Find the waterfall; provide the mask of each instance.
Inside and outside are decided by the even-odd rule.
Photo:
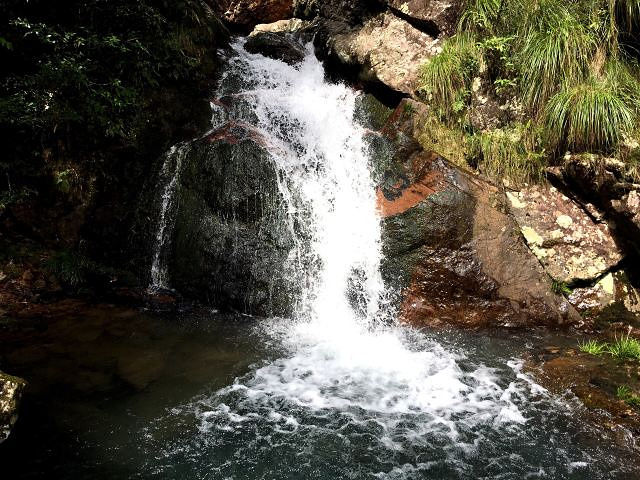
[[[526,422],[516,403],[521,393],[514,385],[500,386],[490,369],[482,365],[461,368],[462,353],[448,351],[438,343],[408,328],[393,325],[380,272],[381,252],[381,219],[376,205],[372,163],[365,139],[365,130],[353,117],[359,93],[344,85],[326,82],[323,67],[310,50],[305,60],[297,67],[246,52],[238,41],[219,89],[219,95],[233,95],[245,108],[235,108],[242,120],[253,124],[266,139],[280,175],[280,191],[287,202],[291,228],[298,241],[290,256],[291,280],[303,282],[303,294],[294,319],[261,321],[266,336],[279,344],[283,355],[256,369],[205,400],[197,408],[201,412],[202,432],[241,432],[249,425],[264,425],[294,433],[303,424],[312,429],[319,425],[341,428],[346,422],[366,432],[375,423],[383,447],[392,449],[414,438],[432,441],[450,440],[484,422],[518,424]]]
[[[158,221],[152,249],[153,254],[150,275],[149,290],[161,290],[170,288],[166,261],[170,247],[174,224],[173,220],[177,207],[176,192],[184,159],[188,150],[188,143],[174,145],[165,155],[159,177],[160,207]]]

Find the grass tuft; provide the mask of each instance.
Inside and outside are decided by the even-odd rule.
[[[567,8],[559,6],[556,12],[542,11],[523,36],[522,45],[518,58],[521,72],[521,88],[524,102],[535,117],[541,112],[548,100],[560,89],[583,81],[588,75],[590,63],[595,52],[597,43],[594,34],[578,21]]]
[[[610,152],[616,149],[624,138],[635,130],[640,119],[640,85],[624,68],[617,66],[608,66],[603,78],[592,77],[586,81],[558,93],[551,98],[545,110],[545,129],[549,144],[559,149],[568,148],[575,151]]]
[[[608,351],[608,344],[604,342],[599,342],[596,340],[590,340],[579,344],[579,348],[582,352],[597,356],[604,354]]]
[[[618,386],[616,393],[617,398],[623,401],[633,408],[640,408],[640,396],[635,394],[626,386]]]
[[[627,335],[615,341],[614,343],[608,346],[608,353],[609,353],[616,358],[622,360],[631,359],[640,360],[640,341]]]
[[[446,119],[451,119],[463,110],[468,91],[473,77],[479,69],[482,61],[482,56],[473,36],[466,34],[458,34],[444,41],[441,52],[422,66],[421,73],[422,84],[420,90],[421,94],[430,99],[430,103],[438,109],[440,116]]]

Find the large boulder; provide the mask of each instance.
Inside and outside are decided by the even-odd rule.
[[[360,79],[369,82],[379,82],[398,92],[411,95],[419,88],[419,71],[423,63],[438,52],[439,40],[419,30],[407,22],[390,13],[386,12],[367,20],[361,27],[336,32],[319,36],[320,40],[324,38],[324,43],[320,46],[330,58],[337,59],[340,63],[360,69]]]
[[[18,418],[18,408],[22,394],[26,386],[26,382],[20,378],[8,375],[0,371],[0,443],[7,439],[14,425]]]
[[[193,144],[186,157],[177,192],[179,206],[176,214],[172,256],[169,265],[170,284],[183,294],[208,302],[220,307],[260,315],[283,315],[289,312],[296,282],[291,282],[286,272],[287,258],[293,244],[286,217],[286,208],[278,186],[278,174],[274,163],[260,134],[247,125],[239,122],[229,122]]]
[[[245,44],[245,49],[251,53],[258,53],[270,58],[281,60],[291,65],[294,65],[303,61],[306,55],[306,50],[300,43],[291,38],[289,34],[281,32],[270,32],[264,31],[262,32],[256,32],[249,37]]]
[[[512,327],[545,325],[560,326],[581,323],[580,316],[564,297],[553,292],[551,280],[525,243],[513,218],[509,215],[507,200],[503,192],[493,185],[456,167],[435,153],[424,151],[413,138],[416,122],[412,119],[421,106],[410,100],[404,100],[396,110],[383,131],[396,147],[395,156],[387,160],[378,195],[383,221],[384,278],[401,293],[399,301],[401,319],[415,325],[455,325],[471,327],[505,326]]]
[[[510,203],[510,210],[517,222],[529,246],[548,272],[556,281],[569,285],[595,281],[616,267],[623,257],[615,242],[606,223],[597,221],[585,210],[553,187],[543,186],[532,186],[517,192],[507,192]]]

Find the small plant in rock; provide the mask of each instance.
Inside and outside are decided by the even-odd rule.
[[[604,342],[600,342],[596,340],[590,340],[579,344],[579,348],[582,352],[597,356],[601,355],[607,352],[608,345]]]
[[[629,387],[625,386],[618,386],[616,393],[617,398],[623,401],[633,408],[640,409],[640,397],[632,392]]]
[[[616,341],[608,347],[608,352],[617,359],[624,360],[629,359],[640,360],[640,341],[627,335],[615,340]]]
[[[571,295],[573,291],[566,282],[555,280],[554,281],[553,279],[551,288],[553,292],[559,295]]]

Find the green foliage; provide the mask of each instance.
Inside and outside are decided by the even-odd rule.
[[[545,110],[545,127],[550,145],[562,148],[569,148],[575,151],[610,152],[616,149],[623,138],[635,129],[640,119],[640,95],[637,82],[632,81],[630,75],[621,66],[609,66],[601,79],[594,77],[558,93],[550,100]]]
[[[462,31],[469,31],[478,33],[487,32],[492,33],[500,16],[501,4],[501,0],[469,0],[466,4],[459,21],[459,29]]]
[[[542,10],[538,16],[534,14],[532,23],[522,39],[522,47],[518,55],[521,77],[520,85],[524,102],[534,114],[542,110],[550,97],[561,88],[569,86],[581,81],[587,77],[591,60],[595,52],[597,43],[593,33],[580,23],[576,19],[567,8],[558,6],[557,11]]]
[[[636,360],[640,360],[640,341],[627,335],[618,339],[608,347],[608,352],[613,356],[621,360],[631,359]]]
[[[27,2],[11,0],[5,8],[6,19],[0,22],[0,57],[3,67],[0,77],[0,126],[8,133],[12,143],[7,149],[11,153],[7,161],[15,175],[41,165],[42,150],[50,149],[56,158],[73,156],[89,163],[97,161],[96,150],[109,151],[124,147],[138,147],[141,136],[148,126],[154,101],[160,92],[172,88],[198,88],[211,70],[211,53],[222,27],[215,22],[209,8],[202,0],[187,0],[172,2],[117,0],[106,2],[99,0],[57,2]]]
[[[468,155],[472,164],[476,164],[480,171],[491,178],[498,178],[507,180],[516,185],[540,181],[543,175],[544,161],[544,152],[535,151],[536,145],[535,138],[536,134],[531,125],[512,125],[514,126],[477,133],[468,137]]]
[[[640,408],[640,396],[635,394],[626,386],[618,386],[616,393],[617,398],[623,401],[633,408]]]
[[[560,295],[570,295],[573,291],[566,282],[560,281],[554,279],[552,282],[552,291],[557,294]]]
[[[77,287],[86,283],[88,275],[98,268],[96,263],[84,256],[70,251],[63,251],[54,255],[46,262],[45,267],[59,279],[63,283],[72,287]]]
[[[120,278],[127,282],[132,283],[136,281],[127,272],[112,268],[95,261],[80,253],[73,251],[61,251],[54,254],[44,262],[44,266],[47,270],[54,274],[61,283],[73,289],[77,289],[87,286],[93,281],[97,281],[101,283],[110,282]]]
[[[473,77],[480,67],[482,59],[478,46],[472,36],[464,34],[458,34],[448,39],[444,42],[440,53],[423,65],[421,73],[422,82],[421,90],[438,109],[440,116],[446,119],[457,118],[456,114],[460,113],[464,108]]]
[[[599,342],[596,340],[590,340],[583,343],[580,343],[579,346],[580,351],[596,356],[602,355],[607,352],[608,345],[604,342]]]

